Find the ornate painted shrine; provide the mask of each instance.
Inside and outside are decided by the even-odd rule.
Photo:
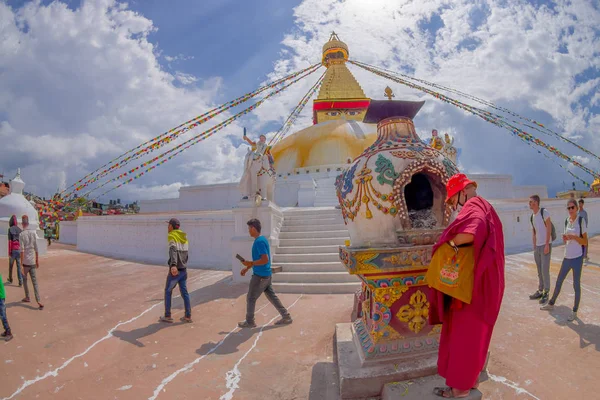
[[[429,303],[429,289],[424,278],[432,255],[432,248],[451,219],[451,208],[445,204],[446,192],[445,186],[450,176],[457,172],[456,166],[445,155],[423,143],[415,132],[413,118],[425,102],[390,101],[372,101],[365,117],[366,122],[377,123],[378,136],[374,144],[366,149],[337,180],[336,187],[342,213],[350,234],[351,244],[340,248],[340,258],[350,274],[357,275],[362,281],[362,291],[359,300],[359,318],[352,324],[352,333],[363,365],[394,360],[396,364],[405,359],[430,357],[430,365],[435,365],[441,327],[428,325]]]

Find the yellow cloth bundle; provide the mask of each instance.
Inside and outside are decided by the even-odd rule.
[[[430,263],[426,276],[426,280],[429,286],[447,295],[457,299],[465,303],[470,304],[472,297],[474,281],[474,259],[473,246],[459,247],[457,252],[448,243],[444,243],[435,252]]]

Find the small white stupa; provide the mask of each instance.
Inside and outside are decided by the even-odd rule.
[[[43,237],[43,233],[39,228],[39,220],[37,212],[33,205],[24,197],[23,192],[25,184],[21,178],[20,169],[18,169],[16,176],[10,183],[11,193],[0,199],[0,254],[6,255],[8,251],[8,240],[7,235],[9,227],[9,221],[12,215],[16,216],[19,222],[19,225],[22,229],[21,218],[24,214],[29,217],[29,230],[35,230],[38,237],[38,250],[39,254],[45,254],[47,249],[47,244]]]

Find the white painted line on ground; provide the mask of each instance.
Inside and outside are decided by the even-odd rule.
[[[2,400],[9,400],[20,394],[25,389],[30,386],[51,376],[56,377],[58,376],[59,371],[65,368],[76,359],[84,356],[97,345],[102,342],[113,337],[112,333],[121,326],[131,323],[140,318],[155,308],[163,303],[163,300],[153,305],[138,315],[124,322],[120,322],[108,331],[105,336],[95,342],[82,352],[72,357],[66,361],[59,367],[51,371],[46,372],[44,375],[38,376],[33,379],[24,381],[23,383],[11,396],[3,398]],[[200,276],[206,279],[198,279],[193,282],[206,280],[217,275],[212,274],[209,276]],[[179,296],[175,296],[174,298],[181,297]]]
[[[238,368],[241,363],[256,346],[259,340],[263,333],[264,328],[272,323],[276,319],[280,317],[279,315],[273,318],[268,322],[262,326],[254,341],[253,345],[248,350],[237,362],[231,370],[226,373],[226,386],[229,390],[228,392],[220,397],[220,400],[231,400],[235,391],[239,388],[238,382],[239,383],[242,375]],[[292,308],[303,296],[302,293],[289,307],[288,305],[288,310]]]
[[[518,393],[516,394],[526,394],[536,400],[542,400],[537,397],[528,391],[522,388],[518,385],[518,383],[513,382],[504,377],[498,376],[488,373],[489,378],[493,381],[496,382],[503,384],[513,389]]]
[[[217,350],[231,334],[235,332],[238,328],[237,324],[233,329],[228,332],[218,343],[205,354],[197,358],[183,367],[178,370],[174,372],[163,380],[155,389],[152,396],[147,399],[150,400],[155,400],[159,395],[166,385],[176,378],[179,374],[190,371],[193,366],[197,364],[203,359]],[[257,313],[269,305],[269,303],[259,308],[256,312]]]

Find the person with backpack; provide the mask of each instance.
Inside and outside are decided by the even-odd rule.
[[[532,236],[534,256],[537,268],[539,281],[538,290],[528,297],[532,300],[539,300],[539,304],[545,304],[548,300],[550,288],[550,264],[552,248],[552,243],[556,238],[556,232],[551,220],[549,212],[544,208],[540,208],[540,196],[534,195],[529,198],[529,206],[533,213],[530,218],[530,222],[532,226]]]
[[[540,308],[543,310],[552,310],[559,294],[563,283],[568,273],[573,269],[573,283],[575,294],[575,300],[573,310],[567,321],[574,321],[577,317],[577,313],[581,297],[581,280],[584,252],[584,246],[587,245],[587,225],[583,217],[578,214],[578,207],[575,199],[569,199],[567,205],[568,212],[569,216],[565,219],[563,239],[565,243],[565,253],[564,257],[552,297],[547,303]]]
[[[588,216],[587,212],[584,208],[584,203],[585,203],[583,198],[582,198],[578,200],[579,208],[578,216],[583,218],[587,228],[588,224]],[[585,264],[589,261],[588,258],[587,249],[588,251],[588,246],[584,246],[584,251],[583,260]]]

